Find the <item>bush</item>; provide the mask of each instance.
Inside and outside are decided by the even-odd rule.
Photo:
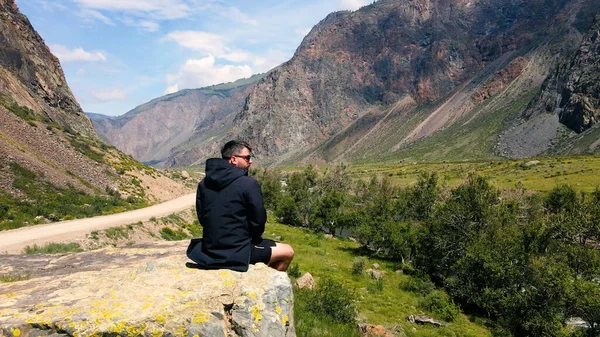
[[[460,312],[460,310],[449,297],[444,291],[434,290],[421,301],[420,306],[422,309],[430,313],[437,318],[446,321],[454,321]]]
[[[355,275],[362,275],[364,268],[366,264],[366,259],[363,257],[359,257],[355,259],[352,266],[352,274]]]
[[[382,279],[377,279],[367,285],[367,291],[370,293],[379,293],[383,291],[384,287],[384,280]]]
[[[310,303],[308,310],[317,315],[321,315],[326,317],[337,323],[353,323],[355,319],[355,306],[353,301],[355,294],[346,288],[340,283],[328,277],[323,277],[319,282],[316,288],[309,294],[308,303]]]
[[[114,240],[122,239],[126,239],[130,236],[129,235],[126,228],[120,227],[116,226],[118,227],[112,227],[105,230],[104,232],[107,238]]]
[[[189,238],[187,234],[181,230],[174,230],[168,227],[163,227],[160,231],[161,236],[164,240],[171,241],[177,241],[184,240]]]
[[[404,282],[400,284],[400,289],[418,294],[422,296],[428,296],[431,292],[435,290],[435,286],[430,280],[425,278],[426,277],[422,277],[416,276],[418,277],[411,277]]]
[[[299,264],[294,262],[289,267],[287,271],[287,274],[291,277],[297,278],[301,276],[301,273],[299,268]]]

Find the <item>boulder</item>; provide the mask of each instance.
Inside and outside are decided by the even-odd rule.
[[[376,325],[364,323],[359,323],[357,327],[362,336],[367,337],[377,337],[381,336],[386,337],[393,337],[394,335],[386,330],[382,325]]]
[[[262,264],[251,266],[247,273],[226,270],[201,270],[186,267],[185,250],[188,242],[148,244],[119,249],[111,248],[82,253],[55,255],[0,255],[0,275],[30,275],[28,280],[0,284],[0,337],[65,336],[81,337],[88,336],[202,337],[223,336],[295,336],[293,324],[293,296],[291,283],[286,273],[277,271]]]
[[[433,326],[442,327],[446,325],[441,321],[435,319],[429,316],[423,315],[413,316],[415,315],[411,315],[407,317],[407,321],[411,323],[415,323],[423,325],[426,324],[435,325]]]
[[[311,274],[307,272],[301,277],[296,280],[295,284],[297,288],[302,289],[306,288],[308,289],[312,289],[316,287],[316,283],[313,278]]]
[[[181,171],[181,177],[184,179],[188,179],[190,178],[190,174],[185,170]]]

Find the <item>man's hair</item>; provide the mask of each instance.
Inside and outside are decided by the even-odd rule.
[[[223,159],[228,159],[232,157],[234,155],[238,154],[243,151],[244,148],[246,148],[251,152],[253,151],[247,142],[236,140],[231,140],[224,145],[221,150],[221,154]]]

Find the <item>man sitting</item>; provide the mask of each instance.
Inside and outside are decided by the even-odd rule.
[[[230,269],[238,271],[246,271],[249,264],[262,262],[280,271],[286,271],[295,253],[290,245],[262,238],[266,221],[266,212],[259,183],[253,178],[248,176],[248,169],[252,163],[251,147],[245,142],[233,140],[225,144],[221,151],[222,158],[211,158],[206,161],[206,176],[199,184],[197,189],[196,204],[197,216],[203,228],[203,239],[192,239],[186,255],[203,269]]]

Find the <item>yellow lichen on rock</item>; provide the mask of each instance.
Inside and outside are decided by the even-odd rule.
[[[252,315],[254,318],[255,323],[258,323],[263,317],[261,313],[261,309],[260,304],[256,304],[250,308]]]
[[[195,313],[192,318],[192,323],[199,324],[208,322],[210,319],[210,315],[207,313]]]
[[[157,330],[155,329],[151,331],[151,336],[154,337],[162,337],[164,333],[162,330]]]
[[[282,318],[282,320],[281,321],[283,326],[284,326],[288,323],[289,319],[289,318],[288,314],[285,314]]]
[[[19,337],[21,334],[21,332],[19,328],[14,328],[16,329],[11,329],[11,332],[14,337]]]

